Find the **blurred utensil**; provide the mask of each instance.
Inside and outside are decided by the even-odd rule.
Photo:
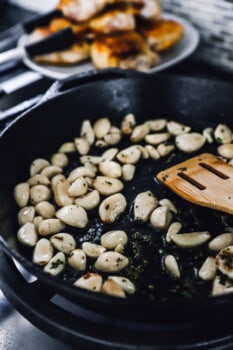
[[[32,58],[38,55],[49,53],[55,51],[59,51],[70,47],[74,42],[74,36],[72,31],[69,27],[65,29],[50,35],[50,36],[35,43],[26,45],[22,47],[20,46],[2,53],[0,53],[0,64],[3,64],[12,60],[21,60],[25,57],[28,56]]]
[[[20,103],[12,107],[5,111],[0,111],[0,121],[5,121],[16,116],[16,115],[21,113],[25,111],[34,105],[41,99],[43,95],[41,94],[38,95]]]

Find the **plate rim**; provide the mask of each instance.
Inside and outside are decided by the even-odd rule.
[[[173,19],[182,24],[184,29],[184,35],[180,42],[185,39],[185,36],[188,35],[187,32],[192,34],[192,39],[187,47],[178,55],[166,62],[162,62],[158,65],[143,72],[146,73],[156,73],[166,69],[180,62],[192,54],[196,49],[200,41],[200,35],[197,29],[187,20],[181,17],[165,11],[162,15],[162,18],[169,19]],[[43,75],[43,76],[57,80],[61,80],[69,77],[73,75],[81,73],[83,71],[79,71],[71,73],[67,73],[59,71],[60,66],[53,66],[54,69],[58,68],[58,71],[51,69],[49,65],[43,65],[35,63],[29,56],[25,55],[23,59],[23,63],[29,68]],[[28,35],[24,34],[19,38],[17,45],[19,47],[23,47],[25,43],[27,36]],[[82,64],[88,65],[88,69],[84,70],[92,70],[96,69],[91,63],[88,62],[84,62],[77,65],[80,68]]]

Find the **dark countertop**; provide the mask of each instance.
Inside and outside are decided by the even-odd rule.
[[[34,13],[30,11],[23,9],[20,8],[14,5],[8,4],[5,2],[0,2],[0,27],[1,31],[5,30],[12,27],[13,26],[18,23],[27,19],[33,15],[34,15]]]

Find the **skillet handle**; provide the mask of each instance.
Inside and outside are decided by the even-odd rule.
[[[76,88],[82,85],[88,84],[89,83],[112,79],[112,80],[117,79],[123,78],[140,77],[144,76],[148,74],[131,70],[123,69],[107,68],[109,69],[91,70],[87,71],[80,74],[74,75],[65,79],[60,80],[55,82],[49,89],[44,96],[43,101],[47,100],[56,96],[60,94]]]

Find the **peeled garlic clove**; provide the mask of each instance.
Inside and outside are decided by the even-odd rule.
[[[124,164],[122,167],[122,179],[125,181],[131,181],[133,178],[136,170],[136,166],[132,164]]]
[[[96,156],[86,155],[81,157],[80,156],[80,160],[81,164],[90,163],[94,164],[95,165],[99,164],[103,160],[101,156]]]
[[[37,242],[33,252],[33,257],[32,259],[35,264],[42,266],[46,265],[49,262],[53,255],[53,248],[49,240],[45,238],[42,238]]]
[[[80,134],[81,137],[86,139],[90,146],[91,145],[93,144],[95,140],[95,136],[94,131],[89,120],[84,120],[82,123]]]
[[[204,146],[206,140],[204,136],[198,133],[194,132],[193,133],[183,134],[178,135],[175,140],[175,143],[178,149],[186,153],[191,153],[196,151],[200,149]]]
[[[208,247],[209,249],[215,251],[219,251],[224,248],[233,244],[233,233],[224,233],[217,236],[210,241]]]
[[[59,251],[64,252],[62,253],[68,254],[73,250],[76,248],[76,243],[72,235],[67,233],[59,233],[54,235],[50,238],[50,240],[51,242],[54,248],[55,248]]]
[[[150,131],[160,131],[164,129],[167,123],[167,120],[162,118],[158,119],[156,119],[147,121],[147,123],[150,129]]]
[[[179,222],[173,222],[168,228],[168,230],[166,234],[166,240],[167,242],[171,242],[172,241],[171,236],[178,233],[182,228],[182,224]]]
[[[35,216],[33,222],[37,231],[38,233],[39,231],[39,224],[43,221],[43,217],[39,216]]]
[[[169,199],[165,198],[163,200],[162,198],[159,202],[160,205],[163,206],[167,207],[168,209],[176,214],[178,213],[177,209],[174,205]]]
[[[96,273],[86,273],[86,274],[74,282],[74,286],[82,288],[93,291],[94,292],[100,292],[100,291],[102,287],[102,276]]]
[[[68,164],[69,160],[66,154],[64,153],[56,153],[52,155],[51,160],[51,164],[54,166],[62,168],[66,167]]]
[[[69,175],[67,179],[70,183],[72,183],[76,180],[81,177],[87,177],[94,178],[96,175],[96,171],[93,170],[93,168],[91,169],[85,166],[81,166],[72,170]]]
[[[145,124],[138,125],[134,128],[130,138],[131,142],[137,142],[143,140],[145,136],[149,133],[150,129],[147,123],[143,123]]]
[[[90,145],[88,141],[84,138],[75,138],[74,141],[75,145],[77,150],[80,155],[84,155],[88,154],[88,153],[90,149]]]
[[[102,161],[104,162],[108,161],[112,161],[115,157],[119,151],[119,149],[117,148],[109,148],[109,149],[105,151],[102,155]]]
[[[45,236],[57,233],[65,228],[65,227],[64,223],[60,220],[55,218],[51,218],[49,219],[45,219],[40,222],[38,227],[38,231],[40,235]]]
[[[30,176],[34,176],[34,175],[39,173],[46,167],[50,165],[50,163],[45,159],[40,158],[36,159],[31,163],[30,168]]]
[[[154,160],[158,160],[160,158],[160,154],[157,149],[153,146],[149,145],[146,145],[145,148],[148,152],[150,158]]]
[[[188,133],[191,131],[191,127],[188,126],[174,121],[171,121],[167,123],[167,129],[169,133],[176,136],[181,134]]]
[[[86,260],[86,256],[85,252],[81,249],[74,249],[69,255],[68,260],[68,264],[73,268],[78,271],[84,271],[86,268],[87,261]]]
[[[37,174],[28,179],[28,181],[27,181],[30,186],[39,185],[39,184],[42,185],[48,186],[50,185],[50,181],[45,175],[39,174]]]
[[[95,263],[95,268],[100,271],[103,272],[109,273],[118,272],[125,268],[128,264],[129,262],[128,258],[117,252],[113,251],[109,251],[101,254],[97,259]]]
[[[127,244],[128,240],[127,234],[123,231],[121,230],[113,230],[107,232],[101,236],[101,245],[105,248],[110,249],[114,249],[120,244],[124,246]]]
[[[17,204],[21,208],[26,206],[28,202],[30,194],[30,188],[28,183],[24,182],[25,183],[20,183],[15,186],[14,191],[14,197]]]
[[[221,276],[216,276],[213,282],[212,292],[212,296],[219,296],[227,294],[233,292],[233,287],[232,283],[228,280],[227,280],[224,282],[222,281]]]
[[[166,207],[162,206],[155,209],[154,210],[151,215],[150,220],[151,225],[155,228],[161,230],[166,229],[169,225],[172,219],[172,214],[170,210]]]
[[[104,143],[105,141],[107,145],[115,145],[120,142],[122,137],[120,129],[119,129],[115,127],[111,127],[109,133],[107,133],[104,137]]]
[[[118,178],[120,177],[122,173],[122,169],[120,164],[114,161],[108,161],[104,162],[101,162],[99,165],[99,170],[103,175],[114,178]]]
[[[90,189],[94,189],[93,188],[94,179],[93,178],[85,177],[84,179],[86,180],[88,187],[88,192]]]
[[[170,234],[170,236],[171,240],[178,246],[182,248],[194,248],[204,244],[205,243],[209,240],[211,236],[209,232],[207,231],[203,231],[201,232],[193,232],[189,233],[175,234],[176,233]]]
[[[103,284],[102,289],[101,288],[102,293],[110,295],[116,297],[125,298],[126,296],[124,291],[121,286],[116,283],[112,280],[107,279]]]
[[[99,215],[102,221],[106,223],[113,223],[117,218],[117,217],[125,211],[127,204],[125,197],[120,193],[118,193],[108,197],[104,200],[102,202],[99,207]]]
[[[64,178],[57,180],[56,183],[54,185],[54,198],[57,205],[61,207],[73,204],[74,200],[74,198],[69,195],[68,190],[70,186],[70,185],[69,181]]]
[[[181,276],[180,271],[176,258],[172,255],[167,255],[165,258],[164,263],[167,269],[172,275],[172,276],[176,278],[180,278]]]
[[[111,127],[111,124],[109,119],[107,118],[100,118],[94,123],[94,127],[93,127],[95,135],[98,139],[100,139],[104,137],[109,131]]]
[[[213,143],[214,141],[214,132],[213,128],[212,128],[208,127],[210,128],[205,128],[203,131],[203,136],[205,137],[207,142],[209,143]]]
[[[88,190],[88,185],[86,179],[84,177],[80,177],[72,183],[68,189],[68,192],[69,196],[76,197],[78,197],[84,195]]]
[[[74,205],[67,205],[58,210],[56,213],[57,218],[61,220],[64,223],[71,226],[75,227],[82,228],[86,227],[88,223],[88,219],[86,211],[81,207]]]
[[[233,157],[233,144],[231,143],[226,143],[222,145],[217,148],[217,151],[219,155],[223,157],[228,159],[232,159]]]
[[[149,157],[149,153],[147,149],[145,149],[147,148],[143,146],[136,144],[138,145],[136,145],[139,150],[141,151],[141,155],[142,159],[148,159]]]
[[[136,145],[135,146],[131,146],[125,149],[124,149],[117,154],[117,158],[121,163],[128,164],[134,164],[138,162],[141,156],[141,152]]]
[[[97,207],[100,201],[100,196],[98,191],[94,190],[90,192],[89,192],[85,195],[81,197],[75,199],[75,204],[78,206],[80,206],[86,210],[91,210]]]
[[[18,239],[23,245],[31,247],[35,246],[37,241],[38,237],[35,226],[33,223],[27,223],[20,227],[20,228],[17,233],[17,237]]]
[[[56,212],[55,208],[50,202],[46,201],[41,201],[43,202],[39,202],[35,207],[35,210],[38,215],[43,217],[44,219],[53,218],[55,216],[55,212]]]
[[[49,274],[55,276],[59,274],[63,271],[65,267],[65,263],[66,259],[64,253],[60,252],[58,252],[44,267],[44,271]]]
[[[53,192],[55,188],[55,187],[60,180],[66,180],[64,175],[60,174],[56,175],[51,179],[51,185]]]
[[[220,271],[231,279],[233,279],[233,245],[229,246],[220,250],[220,251],[216,257],[216,262],[218,270]]]
[[[172,144],[162,143],[158,145],[157,150],[159,153],[160,157],[165,157],[175,149],[175,146]]]
[[[45,176],[49,179],[57,175],[62,173],[62,171],[63,171],[61,167],[56,166],[52,165],[45,167],[41,172],[41,174]]]
[[[95,258],[96,258],[106,250],[103,246],[99,245],[89,242],[85,242],[82,244],[82,248],[85,253],[88,257]]]
[[[122,182],[118,179],[113,178],[105,176],[97,176],[93,184],[95,189],[102,195],[106,196],[119,192],[123,189],[124,186]]]
[[[142,221],[144,222],[148,221],[151,214],[153,210],[157,207],[158,203],[158,201],[151,191],[146,191],[141,193],[140,193],[136,196],[134,204],[134,220],[138,221]]]
[[[215,259],[216,258],[208,256],[202,265],[198,273],[199,276],[202,280],[207,281],[212,280],[215,278],[216,274],[217,267],[216,264]]]
[[[36,204],[43,201],[47,201],[50,199],[51,193],[50,189],[46,186],[44,185],[35,185],[30,188],[30,200],[32,204]]]
[[[124,253],[124,249],[125,249],[124,245],[120,244],[118,244],[114,250],[115,251],[123,254]]]
[[[229,143],[231,143],[232,139],[232,132],[230,128],[225,124],[219,124],[214,131],[214,136],[216,141],[222,144]]]
[[[158,145],[158,144],[166,142],[171,136],[171,134],[169,133],[159,133],[155,134],[149,134],[145,136],[145,141],[150,144],[153,145]]]
[[[124,134],[131,134],[133,130],[133,129],[136,124],[135,116],[132,114],[127,114],[123,119],[122,123],[121,124],[121,129]]]
[[[98,170],[96,166],[92,163],[87,162],[87,163],[84,164],[84,167],[90,170],[95,174],[97,171]],[[96,175],[92,176],[91,177],[96,177],[94,176]],[[89,177],[91,176],[87,176]]]
[[[128,294],[134,294],[136,290],[135,286],[128,278],[120,276],[110,276],[109,275],[108,280],[113,281],[117,284]]]
[[[76,148],[74,142],[67,142],[63,144],[59,147],[58,152],[61,153],[72,153],[76,151]]]
[[[35,215],[35,210],[34,206],[29,206],[21,208],[19,212],[18,213],[18,222],[20,226],[21,226],[29,222],[33,222]]]

